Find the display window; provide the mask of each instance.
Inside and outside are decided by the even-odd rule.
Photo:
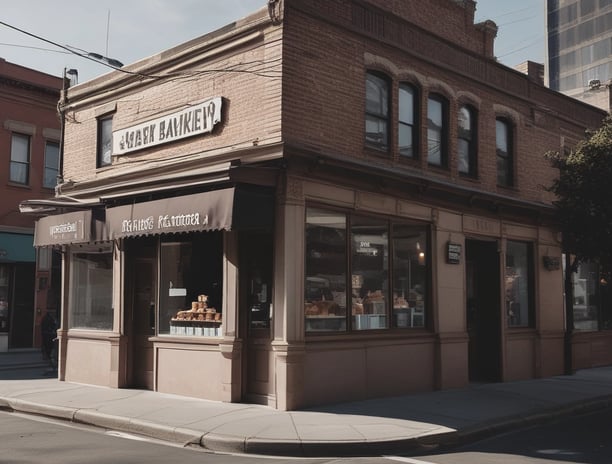
[[[533,272],[532,247],[530,243],[514,241],[508,240],[506,254],[505,285],[505,292],[507,319],[509,327],[529,327],[534,325],[533,302]]]
[[[174,236],[164,237],[161,242],[160,259],[158,334],[177,336],[220,336],[223,312],[222,287],[223,236],[221,232],[208,232],[204,233],[185,234],[178,239]]]
[[[103,330],[109,331],[113,329],[113,306],[112,302],[113,288],[113,255],[112,246],[107,244],[99,246],[79,247],[70,254],[71,264],[71,281],[70,286],[71,290],[69,308],[69,327],[82,329]]]
[[[573,322],[575,331],[587,331],[608,330],[612,328],[612,303],[611,278],[609,273],[602,272],[598,263],[593,261],[586,261],[580,263],[576,271],[572,276],[573,294]]]
[[[340,332],[379,329],[425,327],[429,276],[430,268],[428,261],[428,227],[424,225],[332,211],[318,208],[307,208],[306,221],[305,296],[305,326],[307,332]],[[348,319],[347,310],[350,306],[350,314]]]

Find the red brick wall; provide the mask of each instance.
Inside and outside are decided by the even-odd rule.
[[[433,177],[467,187],[537,202],[550,201],[551,197],[542,186],[550,184],[556,173],[543,156],[546,151],[559,149],[563,136],[566,142],[582,138],[586,127],[596,127],[604,116],[603,112],[548,90],[530,81],[525,75],[449,43],[428,44],[426,50],[412,48],[405,36],[388,34],[384,38],[358,28],[352,21],[351,7],[362,8],[363,2],[312,0],[305,8],[301,2],[288,1],[285,9],[284,50],[283,137],[288,142],[325,152],[367,159],[382,165],[415,168]],[[367,69],[380,70],[392,78],[394,97],[400,80],[412,82],[420,88],[421,126],[420,160],[412,163],[401,163],[396,147],[388,155],[380,156],[364,148],[365,76]],[[427,167],[425,150],[427,97],[429,92],[441,93],[450,101],[449,170]],[[456,157],[456,118],[458,106],[467,101],[478,109],[478,149],[479,175],[477,180],[467,180],[458,175]],[[510,116],[515,123],[515,156],[516,188],[497,187],[495,120],[497,116]],[[442,0],[433,2],[386,2],[371,0],[378,6],[389,4],[408,18],[417,4],[423,7],[417,19],[420,26],[428,25],[438,31],[443,24],[447,38],[461,44],[466,35],[456,18],[446,18],[441,14],[456,11],[458,7],[454,4],[445,9],[438,8],[438,17],[432,14]],[[406,34],[420,43],[422,35],[414,25],[406,24]],[[397,98],[393,99],[392,115],[397,113]]]
[[[60,124],[56,109],[61,83],[61,79],[0,60],[0,198],[0,226],[21,227],[33,228],[34,218],[19,213],[19,203],[24,200],[48,197],[54,194],[53,190],[43,188],[44,162],[45,144],[47,140],[58,142]],[[34,133],[31,137],[29,185],[17,185],[9,182],[9,174],[12,132],[8,120],[26,124],[34,128]],[[47,137],[49,128],[53,131],[54,137]]]

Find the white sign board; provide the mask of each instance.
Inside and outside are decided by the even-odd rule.
[[[222,97],[215,97],[192,105],[180,111],[133,126],[118,130],[113,132],[113,155],[120,155],[193,136],[212,132],[215,125],[221,121]]]

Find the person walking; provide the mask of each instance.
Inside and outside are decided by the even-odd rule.
[[[48,360],[52,369],[46,373],[51,374],[57,372],[57,352],[56,348],[57,332],[57,324],[55,319],[50,312],[47,311],[41,323],[42,348],[43,352],[43,359]]]

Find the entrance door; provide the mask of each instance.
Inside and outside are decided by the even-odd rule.
[[[467,293],[466,311],[469,342],[468,348],[469,378],[470,382],[494,382],[501,381],[501,338],[500,277],[498,245],[496,241],[489,241],[467,240],[466,245],[466,279]]]
[[[268,233],[246,233],[241,236],[241,265],[243,266],[245,279],[241,281],[241,331],[244,335],[246,348],[243,360],[243,378],[247,379],[243,384],[243,396],[246,401],[255,403],[268,404],[269,395],[273,393],[271,357],[271,327],[270,312],[272,297],[272,262],[273,258],[272,235]]]
[[[155,247],[149,246],[139,249],[139,254],[133,257],[131,269],[132,294],[130,309],[127,313],[129,317],[130,357],[128,364],[131,374],[131,379],[130,383],[133,387],[149,389],[154,389],[153,376],[154,356],[153,343],[148,339],[155,335],[155,308],[156,294],[155,290],[156,272]]]
[[[14,265],[14,271],[12,285],[12,295],[10,300],[10,314],[11,318],[10,325],[10,334],[9,339],[10,348],[31,348],[33,344],[34,320],[35,263],[18,263]]]

